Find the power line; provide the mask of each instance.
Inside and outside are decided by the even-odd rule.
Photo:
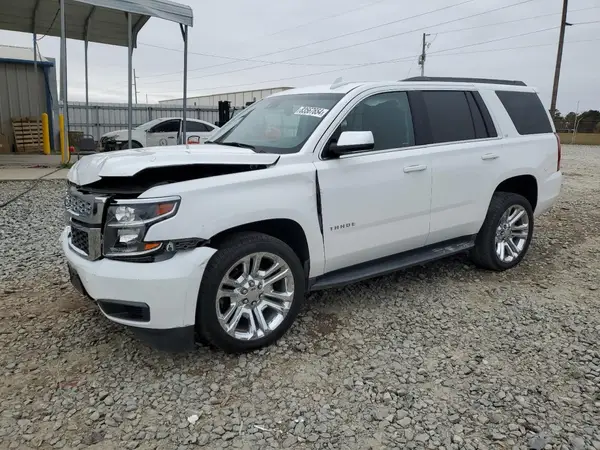
[[[424,28],[430,28],[451,23],[457,22],[490,13],[531,2],[536,0],[526,0],[493,9],[477,13],[467,16],[438,23],[427,27],[422,27],[373,39],[318,52],[281,61],[273,62],[248,68],[238,69],[229,71],[221,72],[195,77],[188,78],[188,80],[198,79],[250,70],[254,69],[282,63],[333,52],[339,50],[355,47],[408,34],[420,31]],[[169,82],[174,82],[179,80],[162,80],[160,81],[154,81],[146,84],[159,84]],[[216,66],[208,66],[204,68],[214,67]]]
[[[476,43],[462,45],[457,47],[455,47],[448,49],[444,49],[431,52],[428,54],[435,54],[447,51],[454,50],[476,46],[500,41],[514,38],[526,36],[543,32],[559,28],[558,26],[552,26],[554,27],[549,27],[542,29],[529,32],[522,33],[515,35],[507,36],[493,39]]]
[[[477,50],[473,51],[449,53],[437,53],[453,50],[451,49],[441,50],[437,52],[428,54],[429,57],[448,56],[458,56],[471,54],[495,52],[498,51],[505,51],[552,46],[556,45],[556,43],[548,43],[546,44],[540,44],[517,46],[500,48]],[[265,80],[252,83],[224,86],[219,86],[206,89],[209,90],[258,84],[276,81],[281,81],[289,79],[299,78],[328,73],[330,71],[324,72],[314,73],[291,77],[284,78],[276,80]],[[409,61],[413,61],[419,55],[414,55],[386,61],[380,61],[372,63],[365,63],[353,68],[357,68],[372,65],[386,64],[391,63]],[[588,39],[569,41],[565,41],[565,44],[570,44],[594,42],[600,41],[600,37],[593,39]],[[110,92],[119,93],[121,91],[111,90]],[[413,64],[410,71],[412,70]]]
[[[577,25],[581,25],[592,24],[600,23],[600,21],[589,21],[585,22],[574,22],[569,24],[575,26]]]
[[[475,1],[476,0],[465,0],[462,2],[457,4],[446,6],[433,10],[396,20],[366,28],[320,40],[307,43],[255,56],[251,58],[242,58],[243,60],[250,61],[255,58],[259,58],[302,48],[317,44],[319,44],[333,40],[342,38],[390,25],[413,19],[427,15]],[[218,67],[232,64],[232,62],[227,62],[214,65],[207,66],[187,71],[189,72]],[[270,61],[266,65],[279,64],[282,62],[276,62]],[[526,3],[535,0],[526,0],[519,3]],[[181,73],[181,71],[172,73]],[[149,44],[139,43],[145,45]]]
[[[232,60],[238,62],[257,62],[270,64],[274,61],[259,60],[252,58],[240,58],[197,52],[188,51],[188,54]],[[281,63],[286,65],[317,66],[348,66],[353,64],[335,64],[325,63],[321,64],[299,63],[293,63]],[[139,43],[141,45],[154,48],[183,53],[184,50],[167,47],[165,47],[153,44]],[[138,78],[151,78],[182,73],[182,71],[175,72],[172,72],[155,75],[151,75]],[[198,68],[193,70],[199,70]]]
[[[251,83],[244,83],[233,85],[216,86],[208,88],[205,90],[225,89],[264,83],[270,83],[311,76],[321,75],[336,72],[338,72],[338,69],[331,70],[287,77]],[[436,55],[443,52],[467,48],[513,38],[525,36],[557,28],[559,27],[552,27],[544,29],[490,40],[476,43],[463,45],[451,48],[431,52],[430,55]],[[412,55],[390,60],[381,61],[359,64],[348,68],[348,70],[377,65],[393,63],[412,60],[420,55]]]
[[[498,51],[507,51],[552,46],[556,45],[556,43],[549,43],[545,44],[541,44],[518,46],[499,48],[479,50],[463,52],[447,53],[433,53],[427,56],[432,56],[436,57],[441,56],[458,56],[471,54],[497,52]],[[217,86],[209,88],[206,90],[222,89],[236,87],[255,85],[272,82],[319,75],[333,72],[335,71],[326,71],[324,72],[312,73],[308,74],[271,80],[265,80],[252,83],[223,86]],[[413,55],[392,60],[361,64],[352,68],[358,68],[367,66],[408,61],[413,61],[419,55]],[[600,41],[600,37],[595,39],[589,39],[569,41],[565,41],[565,44],[571,44],[595,42]],[[110,92],[119,93],[122,91],[111,90]],[[409,71],[410,72],[414,66],[414,62]],[[444,51],[449,51],[452,49],[445,49]],[[407,78],[408,74],[404,77]]]
[[[225,59],[238,62],[254,62],[263,63],[268,65],[273,64],[278,64],[298,66],[314,66],[325,67],[329,66],[336,67],[341,67],[350,66],[354,64],[335,64],[325,63],[319,64],[286,62],[261,60],[253,58],[242,58],[218,55],[199,52],[187,52],[191,54],[206,57]],[[521,18],[507,21],[499,22],[471,27],[456,29],[439,31],[435,33],[437,38],[437,34],[442,34],[467,31],[501,25],[554,16],[562,14],[558,12]],[[160,46],[155,44],[139,43],[140,45],[169,51],[180,52],[184,50],[173,48]],[[181,71],[177,71],[147,76],[140,78],[156,78],[164,76],[183,73]],[[589,7],[572,10],[569,12],[572,13],[600,8],[600,6]],[[191,70],[196,71],[220,66],[220,64],[212,66],[206,66],[201,68]],[[583,24],[598,23],[599,22],[580,22],[573,25]],[[329,16],[328,18],[336,17],[346,14],[342,13],[334,16]],[[380,3],[380,1],[372,3]]]
[[[440,54],[436,53],[431,53],[427,56],[452,56],[473,54],[500,51],[505,51],[522,49],[542,47],[549,46],[553,46],[557,43],[548,43],[546,44],[537,44],[520,46],[501,48],[479,50],[463,52],[449,53],[444,53]],[[570,41],[565,42],[565,44],[585,43],[588,42],[600,41],[600,38],[596,38],[594,39],[589,39]]]
[[[328,16],[291,27],[277,31],[273,33],[261,36],[259,37],[268,37],[272,36],[277,35],[284,32],[293,30],[317,23],[326,20],[335,18],[355,12],[375,5],[389,0],[377,0],[362,6],[352,9],[344,11],[343,12]]]
[[[432,54],[440,52],[447,51],[455,49],[463,48],[495,42],[513,38],[525,36],[542,32],[558,28],[559,27],[551,27],[543,29],[519,34],[515,35],[507,36],[486,41],[470,44],[445,50],[440,50],[430,53]],[[391,61],[396,61],[396,59],[391,60],[383,61],[373,63],[368,63],[371,64],[383,63]],[[167,82],[166,80],[163,80],[159,82],[152,82],[146,84],[157,84]],[[207,77],[203,76],[201,77],[193,77],[187,79],[189,80],[198,79]],[[361,66],[356,66],[352,67],[347,67],[350,69]],[[336,70],[333,70],[326,73],[334,72]],[[227,72],[232,73],[237,71]]]
[[[552,13],[511,20],[507,21],[499,22],[471,27],[457,29],[438,31],[437,34],[443,34],[456,32],[460,32],[500,25],[519,22],[529,20],[552,16],[556,16],[562,14],[559,12],[557,13]],[[571,13],[581,11],[600,8],[597,6],[592,7],[584,8],[581,9],[570,11]],[[578,24],[586,24],[587,22],[577,23]]]

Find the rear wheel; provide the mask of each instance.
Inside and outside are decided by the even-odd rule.
[[[305,290],[304,272],[299,259],[290,247],[279,239],[260,233],[245,233],[234,236],[222,244],[207,265],[200,288],[196,316],[197,331],[203,341],[207,342],[228,352],[241,352],[253,350],[273,343],[281,337],[290,327],[299,311],[304,300]]]
[[[517,194],[505,192],[496,192],[493,196],[485,221],[476,239],[475,246],[471,253],[471,257],[474,263],[481,267],[492,270],[501,271],[514,267],[523,259],[529,247],[533,235],[534,217],[531,205],[525,197]]]

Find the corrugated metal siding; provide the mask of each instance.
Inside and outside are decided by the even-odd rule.
[[[291,89],[288,87],[277,87],[268,89],[234,92],[204,96],[192,97],[188,98],[188,105],[199,107],[211,107],[218,108],[218,101],[231,101],[231,107],[240,108],[245,106],[247,102],[257,101],[276,93]],[[178,105],[182,104],[182,99],[175,99],[160,102],[161,105]]]
[[[115,103],[90,103],[89,110],[90,134],[97,140],[104,134],[111,131],[128,128],[127,115],[128,113],[127,104]],[[167,117],[182,117],[182,108],[172,105],[138,104],[133,106],[133,127],[138,126],[153,119]],[[86,125],[86,104],[81,102],[69,102],[69,127],[71,131],[81,131],[87,134]],[[210,108],[188,108],[187,117],[203,120],[213,124],[218,121],[218,109]],[[61,112],[64,110],[61,105]]]
[[[14,140],[11,120],[15,118],[26,117],[40,117],[41,113],[46,112],[46,93],[44,79],[43,70],[39,65],[36,73],[33,65],[0,62],[0,132],[8,136],[10,146],[12,147]]]

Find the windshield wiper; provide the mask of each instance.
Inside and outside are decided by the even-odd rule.
[[[238,142],[220,142],[218,143],[219,145],[234,146],[232,147],[246,148],[250,149],[255,150],[255,147],[249,144],[242,143]]]
[[[252,145],[244,143],[236,142],[223,142],[209,141],[204,142],[206,143],[210,143],[220,145],[236,147],[241,148],[245,148],[250,149],[257,153],[266,153],[262,150],[258,149]]]

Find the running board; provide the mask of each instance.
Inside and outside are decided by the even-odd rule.
[[[349,284],[374,277],[388,274],[403,269],[437,260],[466,251],[474,247],[475,235],[450,240],[413,250],[340,269],[309,280],[309,291],[313,291],[343,286]]]

